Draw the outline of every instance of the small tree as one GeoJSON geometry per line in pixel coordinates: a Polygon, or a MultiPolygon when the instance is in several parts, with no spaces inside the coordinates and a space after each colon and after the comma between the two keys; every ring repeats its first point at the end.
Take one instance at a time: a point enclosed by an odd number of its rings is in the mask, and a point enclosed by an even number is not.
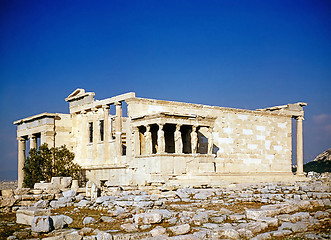
{"type": "Polygon", "coordinates": [[[67,177],[71,176],[75,179],[81,180],[82,176],[81,171],[81,167],[77,164],[73,162],[74,157],[74,153],[70,152],[65,145],[58,147],[54,147],[49,149],[47,144],[42,144],[37,151],[37,149],[30,149],[29,155],[26,159],[23,169],[25,173],[24,180],[24,186],[32,188],[36,182],[45,181],[51,181],[52,177],[60,176],[67,177]]]}

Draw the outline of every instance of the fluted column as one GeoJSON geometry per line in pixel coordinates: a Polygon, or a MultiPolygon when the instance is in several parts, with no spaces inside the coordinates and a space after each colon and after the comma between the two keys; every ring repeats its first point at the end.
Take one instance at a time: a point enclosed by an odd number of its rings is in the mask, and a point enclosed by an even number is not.
{"type": "Polygon", "coordinates": [[[17,137],[18,143],[18,188],[22,188],[23,187],[24,173],[23,166],[24,168],[25,158],[26,142],[25,138],[21,137],[19,137],[18,139],[17,137]]]}
{"type": "Polygon", "coordinates": [[[158,153],[164,153],[165,151],[165,141],[164,132],[163,128],[164,124],[158,124],[159,128],[157,134],[157,139],[158,149],[158,153]]]}
{"type": "Polygon", "coordinates": [[[304,175],[303,170],[303,130],[302,121],[305,119],[301,116],[300,116],[296,118],[297,122],[297,175],[300,176],[304,175]]]}
{"type": "Polygon", "coordinates": [[[208,130],[209,135],[208,138],[208,149],[207,153],[211,155],[212,153],[213,155],[213,134],[211,126],[208,130]]]}
{"type": "Polygon", "coordinates": [[[121,158],[122,154],[122,104],[121,102],[117,102],[115,103],[116,109],[115,128],[115,146],[116,156],[119,160],[121,158]]]}
{"type": "Polygon", "coordinates": [[[37,137],[35,135],[31,135],[29,136],[30,144],[30,150],[34,148],[37,148],[37,137]]]}
{"type": "Polygon", "coordinates": [[[104,106],[103,105],[104,117],[104,162],[108,162],[109,158],[109,143],[110,137],[109,120],[109,109],[110,109],[108,105],[104,106]]]}
{"type": "Polygon", "coordinates": [[[98,138],[99,132],[100,132],[99,130],[98,117],[97,119],[98,113],[98,109],[94,108],[96,109],[92,109],[91,113],[92,113],[93,130],[92,139],[93,137],[92,146],[92,158],[93,160],[98,158],[97,146],[97,142],[98,144],[100,138],[98,138]]]}
{"type": "Polygon", "coordinates": [[[181,125],[177,123],[175,133],[174,132],[175,143],[175,153],[183,153],[183,147],[182,136],[180,130],[181,125]]]}

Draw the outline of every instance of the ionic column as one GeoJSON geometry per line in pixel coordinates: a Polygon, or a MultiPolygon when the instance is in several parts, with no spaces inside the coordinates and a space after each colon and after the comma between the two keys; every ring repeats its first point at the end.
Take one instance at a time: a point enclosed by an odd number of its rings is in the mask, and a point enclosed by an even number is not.
{"type": "Polygon", "coordinates": [[[305,119],[301,116],[299,116],[295,119],[297,120],[297,174],[298,176],[302,176],[304,175],[303,170],[303,130],[302,121],[305,119]]]}
{"type": "Polygon", "coordinates": [[[145,139],[146,154],[148,155],[152,154],[152,136],[150,131],[150,127],[148,124],[146,127],[146,132],[144,133],[145,139]]]}
{"type": "Polygon", "coordinates": [[[34,148],[37,148],[37,137],[35,135],[31,135],[29,136],[30,144],[30,150],[34,148]]]}
{"type": "Polygon", "coordinates": [[[116,109],[115,128],[115,148],[116,156],[119,160],[121,158],[122,154],[122,104],[121,102],[117,102],[115,103],[116,109]]]}
{"type": "Polygon", "coordinates": [[[208,151],[207,153],[211,155],[212,153],[213,155],[213,136],[212,129],[211,126],[208,130],[209,135],[208,138],[208,151]]]}
{"type": "Polygon", "coordinates": [[[157,134],[157,139],[158,149],[158,153],[164,153],[165,151],[165,139],[164,135],[163,124],[158,124],[159,128],[157,134]]]}
{"type": "Polygon", "coordinates": [[[109,109],[110,109],[108,105],[107,105],[103,107],[104,115],[104,162],[107,162],[109,159],[109,141],[110,137],[109,120],[109,109]]]}
{"type": "Polygon", "coordinates": [[[25,153],[26,143],[25,145],[26,140],[22,137],[18,137],[20,138],[17,138],[18,142],[18,188],[22,188],[23,187],[24,173],[23,166],[24,168],[25,158],[25,153]]]}
{"type": "Polygon", "coordinates": [[[183,153],[183,147],[182,136],[180,130],[181,125],[177,123],[175,133],[174,132],[175,143],[175,153],[183,153]]]}
{"type": "Polygon", "coordinates": [[[92,109],[92,115],[93,127],[93,131],[92,138],[93,136],[92,147],[92,159],[97,159],[98,155],[97,148],[97,143],[98,143],[100,138],[98,138],[99,132],[99,125],[97,117],[98,111],[98,109],[92,109]]]}
{"type": "Polygon", "coordinates": [[[139,131],[138,127],[134,127],[133,130],[134,146],[134,152],[135,156],[139,156],[141,154],[140,151],[140,142],[139,131]]]}
{"type": "Polygon", "coordinates": [[[196,130],[196,126],[192,126],[191,139],[191,146],[192,154],[196,154],[197,153],[198,137],[196,130]]]}

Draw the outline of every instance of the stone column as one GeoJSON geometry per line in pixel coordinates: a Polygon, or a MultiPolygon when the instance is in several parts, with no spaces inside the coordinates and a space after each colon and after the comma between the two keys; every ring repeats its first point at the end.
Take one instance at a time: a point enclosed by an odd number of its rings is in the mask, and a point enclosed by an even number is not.
{"type": "Polygon", "coordinates": [[[24,173],[23,169],[25,161],[25,150],[26,147],[25,140],[26,142],[25,138],[21,137],[19,137],[18,139],[17,137],[18,143],[18,188],[22,188],[23,187],[24,173]]]}
{"type": "Polygon", "coordinates": [[[146,155],[148,155],[152,154],[152,136],[150,131],[150,127],[148,124],[146,127],[146,132],[144,133],[145,139],[146,155]]]}
{"type": "Polygon", "coordinates": [[[164,132],[163,128],[164,124],[158,124],[159,128],[157,134],[157,139],[158,149],[158,153],[164,153],[165,151],[165,141],[164,132]]]}
{"type": "Polygon", "coordinates": [[[104,117],[104,161],[105,163],[108,162],[109,158],[109,143],[110,137],[109,120],[109,109],[110,109],[108,105],[104,106],[103,105],[104,117]]]}
{"type": "Polygon", "coordinates": [[[37,148],[37,137],[35,135],[31,135],[29,136],[30,144],[30,150],[34,148],[37,148]]]}
{"type": "Polygon", "coordinates": [[[302,121],[305,119],[301,116],[299,116],[296,118],[297,122],[297,174],[298,176],[302,176],[304,175],[303,170],[303,132],[302,121]]]}
{"type": "Polygon", "coordinates": [[[213,132],[211,126],[208,130],[209,135],[208,138],[208,149],[207,153],[210,155],[213,154],[213,132]]]}
{"type": "Polygon", "coordinates": [[[182,136],[180,130],[181,125],[177,123],[175,133],[174,132],[175,143],[175,153],[183,153],[183,145],[182,136]]]}
{"type": "Polygon", "coordinates": [[[115,128],[115,149],[116,157],[119,159],[117,160],[121,159],[122,153],[122,104],[121,102],[117,102],[115,103],[116,109],[115,128]]]}
{"type": "Polygon", "coordinates": [[[192,126],[191,139],[191,146],[192,154],[196,154],[197,153],[198,137],[196,130],[196,126],[192,126]]]}
{"type": "Polygon", "coordinates": [[[97,116],[98,114],[98,109],[94,108],[96,109],[92,109],[91,114],[92,112],[93,126],[93,134],[92,139],[93,137],[92,146],[92,159],[93,159],[97,160],[98,156],[97,147],[98,142],[100,141],[99,134],[99,124],[97,116]]]}
{"type": "Polygon", "coordinates": [[[133,130],[134,146],[134,152],[135,156],[139,156],[141,154],[140,151],[140,140],[139,131],[138,127],[134,127],[133,130]]]}

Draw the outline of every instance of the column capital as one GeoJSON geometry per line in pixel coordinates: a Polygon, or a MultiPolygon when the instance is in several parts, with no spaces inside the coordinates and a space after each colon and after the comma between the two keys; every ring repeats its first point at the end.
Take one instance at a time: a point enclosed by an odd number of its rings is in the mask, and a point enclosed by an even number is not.
{"type": "Polygon", "coordinates": [[[121,106],[122,104],[122,102],[120,101],[114,102],[114,105],[117,106],[121,106]]]}
{"type": "Polygon", "coordinates": [[[25,142],[26,140],[26,138],[22,137],[17,137],[17,141],[25,142]]]}
{"type": "Polygon", "coordinates": [[[34,134],[30,134],[28,137],[29,139],[33,139],[37,138],[34,134]]]}
{"type": "Polygon", "coordinates": [[[298,121],[303,121],[304,119],[304,117],[302,116],[297,116],[294,118],[298,121]]]}
{"type": "Polygon", "coordinates": [[[110,106],[108,105],[104,105],[101,107],[105,110],[109,110],[110,108],[110,106]]]}

